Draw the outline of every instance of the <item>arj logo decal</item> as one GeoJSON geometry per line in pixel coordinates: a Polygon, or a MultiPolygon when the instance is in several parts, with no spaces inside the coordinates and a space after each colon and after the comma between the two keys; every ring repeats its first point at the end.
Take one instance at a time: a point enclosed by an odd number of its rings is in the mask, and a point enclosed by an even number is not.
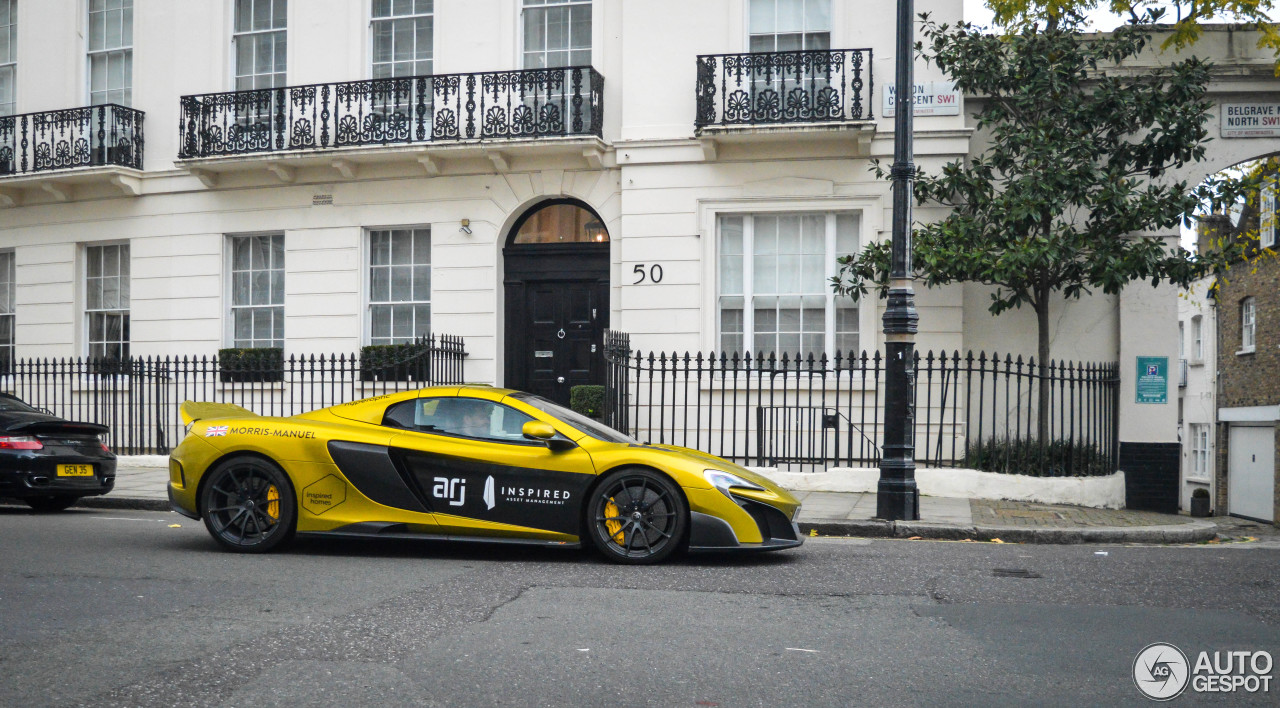
{"type": "Polygon", "coordinates": [[[453,478],[435,477],[433,480],[434,484],[432,493],[435,498],[447,500],[450,506],[463,506],[465,502],[465,480],[460,478],[453,478]]]}

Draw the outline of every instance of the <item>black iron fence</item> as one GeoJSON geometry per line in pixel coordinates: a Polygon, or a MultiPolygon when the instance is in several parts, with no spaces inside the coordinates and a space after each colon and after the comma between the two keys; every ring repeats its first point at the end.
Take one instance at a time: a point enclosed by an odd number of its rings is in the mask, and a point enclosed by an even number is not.
{"type": "Polygon", "coordinates": [[[185,96],[181,98],[179,157],[186,158],[369,145],[402,144],[442,141],[509,139],[602,134],[603,76],[589,66],[563,68],[391,78],[185,96]]]}
{"type": "MultiPolygon", "coordinates": [[[[781,355],[644,353],[631,350],[627,335],[610,331],[606,337],[607,380],[605,422],[645,442],[691,447],[747,465],[778,466],[800,471],[831,467],[878,466],[884,431],[881,394],[885,367],[880,353],[837,354],[834,359],[781,355]]],[[[1009,356],[930,352],[914,360],[916,395],[913,410],[916,460],[921,464],[1051,476],[1106,474],[1114,471],[1117,447],[1118,365],[1111,363],[1037,362],[1009,356]],[[1043,407],[1039,382],[1049,382],[1043,407]]]]}
{"type": "Polygon", "coordinates": [[[0,176],[81,167],[115,165],[141,169],[143,156],[143,112],[113,103],[77,108],[0,117],[0,176]]]}
{"type": "Polygon", "coordinates": [[[696,110],[695,127],[732,126],[859,120],[872,118],[873,87],[870,49],[849,49],[706,55],[697,56],[696,110]]]}
{"type": "Polygon", "coordinates": [[[6,374],[0,374],[0,389],[63,418],[104,424],[110,428],[107,441],[114,451],[125,454],[166,454],[186,433],[179,415],[179,404],[185,400],[235,403],[262,415],[287,416],[370,396],[433,385],[462,383],[465,352],[463,338],[436,334],[395,352],[363,357],[353,354],[291,356],[278,359],[241,360],[229,365],[216,356],[176,357],[134,357],[123,360],[73,359],[19,359],[6,374]]]}

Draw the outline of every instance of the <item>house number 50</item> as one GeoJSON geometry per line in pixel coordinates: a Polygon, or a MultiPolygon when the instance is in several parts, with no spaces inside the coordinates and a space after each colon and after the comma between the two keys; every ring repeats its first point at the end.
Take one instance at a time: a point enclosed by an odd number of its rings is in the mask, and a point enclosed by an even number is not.
{"type": "Polygon", "coordinates": [[[636,264],[633,269],[633,272],[637,277],[633,284],[640,284],[645,282],[646,278],[653,283],[660,283],[663,278],[663,270],[661,264],[654,264],[646,269],[645,264],[636,264]]]}

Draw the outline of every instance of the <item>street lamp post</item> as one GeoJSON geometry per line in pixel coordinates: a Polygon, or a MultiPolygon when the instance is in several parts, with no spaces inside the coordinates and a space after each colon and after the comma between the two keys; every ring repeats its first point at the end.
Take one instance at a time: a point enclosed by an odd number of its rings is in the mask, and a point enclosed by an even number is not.
{"type": "Polygon", "coordinates": [[[911,234],[914,166],[912,141],[914,102],[913,55],[913,28],[914,0],[897,0],[897,30],[894,162],[891,168],[893,187],[892,254],[888,298],[883,320],[886,345],[885,433],[877,492],[877,518],[891,520],[915,520],[919,518],[919,495],[915,479],[913,402],[914,398],[914,341],[918,320],[912,282],[911,234]]]}

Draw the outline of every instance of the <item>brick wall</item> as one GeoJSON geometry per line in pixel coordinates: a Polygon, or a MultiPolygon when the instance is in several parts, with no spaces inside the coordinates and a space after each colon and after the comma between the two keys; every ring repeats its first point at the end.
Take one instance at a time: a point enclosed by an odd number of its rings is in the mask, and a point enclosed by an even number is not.
{"type": "MultiPolygon", "coordinates": [[[[1280,404],[1280,259],[1272,252],[1260,258],[1253,264],[1238,264],[1219,282],[1217,343],[1219,380],[1218,409],[1280,404]],[[1241,303],[1247,296],[1255,299],[1255,348],[1253,353],[1241,353],[1241,303]]],[[[1229,425],[1220,422],[1217,433],[1215,514],[1230,513],[1228,495],[1229,425]]],[[[1234,240],[1257,233],[1259,216],[1255,208],[1249,207],[1242,214],[1234,240]]],[[[1275,518],[1280,522],[1280,426],[1277,425],[1276,468],[1277,476],[1275,507],[1277,511],[1275,518]]],[[[1208,227],[1216,232],[1223,226],[1216,220],[1208,227]]],[[[1256,241],[1251,250],[1256,253],[1256,241]]]]}

